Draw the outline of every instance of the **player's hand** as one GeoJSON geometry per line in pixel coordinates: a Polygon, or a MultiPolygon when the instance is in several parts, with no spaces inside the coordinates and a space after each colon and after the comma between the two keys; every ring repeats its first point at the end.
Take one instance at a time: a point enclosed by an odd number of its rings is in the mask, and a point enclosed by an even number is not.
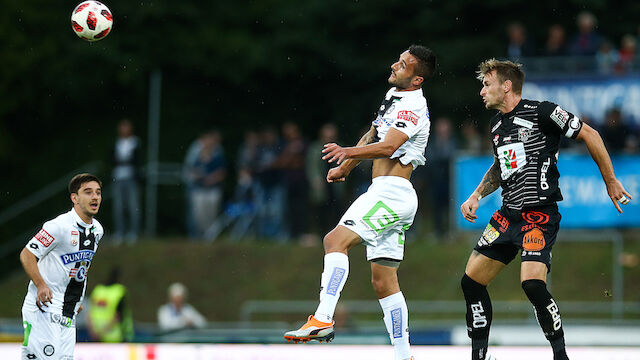
{"type": "Polygon", "coordinates": [[[328,170],[327,178],[326,178],[328,183],[339,182],[344,182],[347,175],[348,175],[346,171],[340,167],[338,166],[339,167],[334,167],[328,170]]]}
{"type": "Polygon", "coordinates": [[[622,208],[621,210],[620,204],[626,205],[628,202],[632,200],[632,196],[626,191],[620,181],[615,178],[613,181],[606,183],[607,190],[608,194],[619,213],[623,213],[622,208]]]}
{"type": "Polygon", "coordinates": [[[326,143],[322,151],[325,155],[321,158],[324,160],[328,160],[329,163],[336,162],[337,164],[341,164],[343,160],[348,157],[347,151],[348,150],[334,143],[326,143]]]}
{"type": "Polygon", "coordinates": [[[479,201],[476,195],[472,194],[461,206],[461,211],[465,219],[474,224],[477,217],[475,213],[479,206],[479,201]]]}
{"type": "Polygon", "coordinates": [[[81,304],[78,309],[77,311],[77,315],[78,314],[83,311],[83,305],[81,304]]]}
{"type": "Polygon", "coordinates": [[[42,311],[42,307],[48,307],[47,303],[51,304],[53,296],[52,292],[49,287],[45,284],[44,284],[37,288],[37,299],[36,304],[42,311]]]}

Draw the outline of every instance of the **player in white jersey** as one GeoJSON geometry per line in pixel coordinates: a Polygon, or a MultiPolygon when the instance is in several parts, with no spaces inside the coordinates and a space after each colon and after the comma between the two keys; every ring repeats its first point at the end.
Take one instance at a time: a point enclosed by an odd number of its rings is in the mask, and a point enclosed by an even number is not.
{"type": "Polygon", "coordinates": [[[436,58],[432,51],[422,46],[412,44],[392,66],[388,81],[393,87],[387,93],[369,131],[363,136],[355,147],[342,147],[333,143],[325,144],[323,159],[340,164],[328,171],[327,182],[341,182],[362,159],[373,159],[372,183],[367,192],[354,201],[336,227],[324,237],[325,252],[323,273],[321,279],[320,303],[316,311],[300,329],[285,333],[285,339],[297,342],[310,340],[329,341],[334,338],[333,317],[340,294],[348,275],[349,267],[347,251],[363,241],[367,248],[367,259],[371,262],[372,282],[383,311],[385,324],[394,348],[396,360],[412,359],[409,344],[408,315],[406,302],[398,284],[397,270],[404,253],[405,232],[412,224],[417,208],[417,196],[409,179],[413,170],[425,162],[424,154],[428,139],[430,123],[427,104],[422,91],[423,82],[434,74],[436,58]]]}
{"type": "Polygon", "coordinates": [[[61,360],[72,360],[76,338],[75,315],[82,310],[81,304],[86,288],[86,278],[93,257],[104,232],[103,228],[94,217],[98,212],[101,202],[101,182],[96,176],[84,173],[74,176],[69,183],[70,198],[73,204],[72,210],[44,223],[42,228],[27,244],[20,254],[20,260],[26,272],[31,279],[22,309],[23,323],[25,332],[22,347],[22,360],[40,359],[61,360]]]}

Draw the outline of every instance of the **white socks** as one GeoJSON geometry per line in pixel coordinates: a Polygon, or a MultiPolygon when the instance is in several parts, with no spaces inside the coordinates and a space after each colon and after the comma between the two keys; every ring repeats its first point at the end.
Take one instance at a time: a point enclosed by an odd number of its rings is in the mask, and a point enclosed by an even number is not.
{"type": "Polygon", "coordinates": [[[338,252],[333,252],[324,255],[324,270],[321,279],[320,302],[314,316],[318,320],[324,322],[332,322],[333,317],[340,295],[348,276],[349,268],[348,255],[338,252]]]}
{"type": "Polygon", "coordinates": [[[383,311],[385,324],[390,337],[391,342],[394,346],[395,356],[395,360],[405,359],[409,359],[411,356],[409,340],[408,317],[408,311],[405,299],[401,291],[394,294],[378,300],[379,301],[383,311]]]}

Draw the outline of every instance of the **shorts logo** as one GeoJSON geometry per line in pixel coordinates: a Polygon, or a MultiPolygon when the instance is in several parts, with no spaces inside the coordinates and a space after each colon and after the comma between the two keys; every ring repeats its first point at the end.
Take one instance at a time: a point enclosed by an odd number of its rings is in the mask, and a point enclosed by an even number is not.
{"type": "Polygon", "coordinates": [[[416,114],[411,111],[405,110],[398,112],[398,116],[397,119],[408,121],[410,121],[415,125],[417,125],[418,121],[419,118],[417,114],[416,114]]]}
{"type": "Polygon", "coordinates": [[[483,232],[482,236],[478,243],[479,246],[484,246],[489,245],[494,241],[500,236],[500,232],[499,232],[490,224],[488,224],[483,232]]]}
{"type": "Polygon", "coordinates": [[[331,276],[329,283],[327,287],[327,294],[336,296],[339,287],[346,272],[347,271],[343,268],[335,268],[331,276]]]}
{"type": "Polygon", "coordinates": [[[391,314],[393,333],[393,338],[401,338],[402,336],[402,309],[400,308],[396,308],[398,309],[391,310],[391,314]]]}
{"type": "Polygon", "coordinates": [[[532,251],[539,251],[544,249],[545,245],[545,240],[544,235],[539,229],[535,228],[526,233],[523,237],[523,241],[522,245],[524,250],[531,252],[532,251]]]}
{"type": "Polygon", "coordinates": [[[492,218],[500,225],[499,231],[503,233],[506,232],[510,224],[508,220],[497,211],[493,214],[492,218]]]}
{"type": "Polygon", "coordinates": [[[26,357],[31,360],[36,359],[36,355],[31,353],[32,354],[27,354],[26,357]]]}
{"type": "Polygon", "coordinates": [[[362,219],[368,226],[379,234],[383,231],[388,228],[395,223],[401,218],[397,215],[394,211],[381,201],[378,201],[374,206],[362,219]],[[377,224],[373,224],[375,220],[377,224]]]}
{"type": "Polygon", "coordinates": [[[43,246],[47,247],[56,239],[48,233],[48,232],[43,229],[41,229],[35,236],[35,237],[43,246]]]}
{"type": "Polygon", "coordinates": [[[46,356],[52,356],[55,352],[54,346],[49,344],[43,348],[43,351],[46,356]]]}
{"type": "Polygon", "coordinates": [[[529,223],[534,224],[546,224],[549,220],[549,215],[542,212],[536,211],[526,211],[528,212],[523,212],[522,215],[523,219],[529,223]]]}

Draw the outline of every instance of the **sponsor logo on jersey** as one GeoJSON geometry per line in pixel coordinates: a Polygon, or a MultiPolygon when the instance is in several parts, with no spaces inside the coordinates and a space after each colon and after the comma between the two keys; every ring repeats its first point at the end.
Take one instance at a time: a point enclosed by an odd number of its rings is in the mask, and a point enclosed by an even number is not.
{"type": "Polygon", "coordinates": [[[549,189],[549,185],[547,181],[547,172],[551,163],[551,158],[547,158],[543,163],[540,170],[540,186],[542,190],[547,190],[549,189]]]}
{"type": "Polygon", "coordinates": [[[532,105],[526,104],[525,103],[524,108],[531,109],[536,109],[537,107],[536,105],[532,105]]]}
{"type": "Polygon", "coordinates": [[[495,146],[497,146],[497,145],[499,141],[499,136],[497,133],[494,137],[493,141],[495,146]]]}
{"type": "Polygon", "coordinates": [[[533,122],[530,121],[519,117],[514,117],[513,119],[513,123],[516,125],[522,126],[528,129],[532,129],[533,127],[533,122]]]}
{"type": "Polygon", "coordinates": [[[71,233],[71,243],[74,247],[75,246],[78,244],[79,236],[79,231],[75,230],[72,230],[71,233]]]}
{"type": "Polygon", "coordinates": [[[524,250],[529,251],[540,251],[544,249],[545,245],[545,241],[544,234],[539,229],[535,228],[524,234],[523,239],[522,245],[524,250]]]}
{"type": "MultiPolygon", "coordinates": [[[[500,119],[494,126],[491,130],[491,133],[495,132],[501,124],[502,122],[500,119]]],[[[497,134],[496,137],[498,136],[497,134]]]]}
{"type": "Polygon", "coordinates": [[[95,253],[94,251],[90,250],[83,250],[76,252],[72,253],[64,254],[60,256],[62,261],[65,265],[71,263],[81,261],[91,261],[95,253]]]}
{"type": "MultiPolygon", "coordinates": [[[[508,144],[498,147],[496,151],[501,169],[501,176],[503,180],[507,179],[514,173],[518,171],[527,164],[527,159],[523,142],[516,142],[518,143],[508,144]]],[[[506,142],[507,138],[504,139],[506,142]]]]}
{"type": "Polygon", "coordinates": [[[562,130],[569,118],[569,113],[558,106],[557,106],[551,114],[550,117],[562,130]]]}
{"type": "Polygon", "coordinates": [[[47,247],[51,245],[51,244],[55,239],[54,237],[49,234],[46,230],[42,229],[35,235],[35,237],[43,246],[47,247]]]}
{"type": "Polygon", "coordinates": [[[419,116],[411,111],[405,110],[398,112],[398,116],[397,119],[408,121],[410,121],[415,125],[417,125],[419,117],[419,116]]]}

